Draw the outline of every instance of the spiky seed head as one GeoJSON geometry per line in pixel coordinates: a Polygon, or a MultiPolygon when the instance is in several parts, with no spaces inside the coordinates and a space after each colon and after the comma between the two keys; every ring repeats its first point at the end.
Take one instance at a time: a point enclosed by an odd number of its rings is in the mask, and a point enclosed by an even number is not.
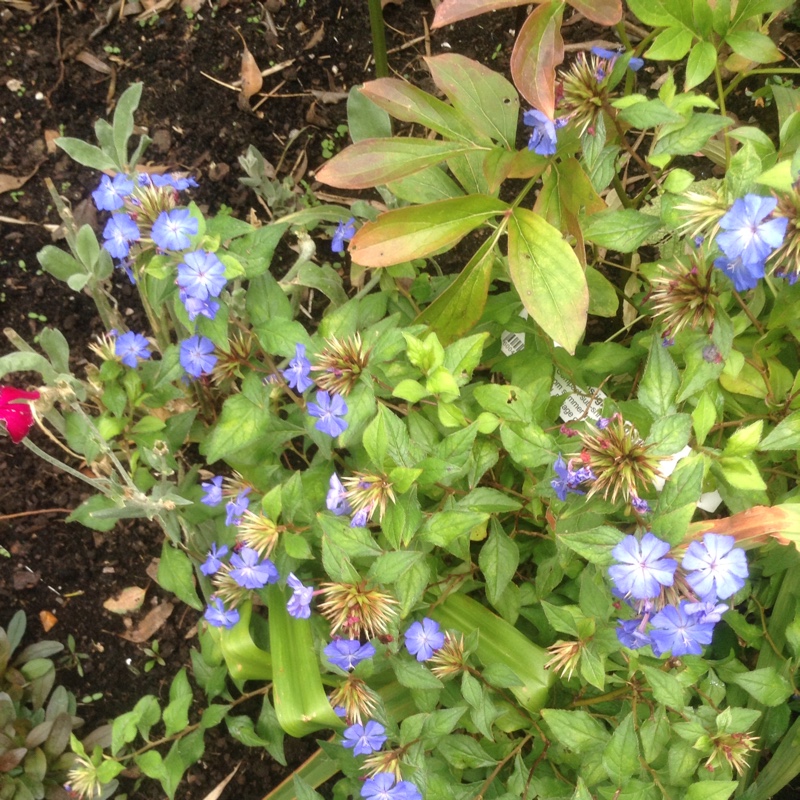
{"type": "Polygon", "coordinates": [[[349,583],[327,583],[321,585],[321,593],[324,599],[318,606],[319,610],[331,624],[331,635],[340,631],[349,638],[358,639],[364,636],[368,639],[387,634],[396,615],[398,602],[391,595],[369,587],[365,581],[357,584],[349,583]]]}
{"type": "Polygon", "coordinates": [[[346,722],[350,725],[354,723],[363,724],[363,719],[372,717],[377,707],[377,698],[364,681],[350,673],[347,678],[332,692],[329,698],[332,706],[344,708],[346,722]]]}
{"type": "Polygon", "coordinates": [[[710,738],[714,750],[704,766],[710,771],[726,762],[740,777],[748,767],[748,760],[751,754],[757,751],[756,743],[759,737],[754,736],[750,732],[721,734],[710,738]]]}
{"type": "Polygon", "coordinates": [[[243,514],[237,532],[237,541],[250,548],[257,551],[261,558],[269,557],[277,544],[281,530],[276,524],[261,512],[255,513],[248,509],[243,514]]]}
{"type": "Polygon", "coordinates": [[[258,344],[251,331],[240,331],[236,330],[229,338],[229,351],[220,350],[215,364],[211,374],[211,380],[217,385],[236,378],[243,378],[242,366],[247,364],[258,351],[258,344]]]}
{"type": "Polygon", "coordinates": [[[230,566],[223,563],[218,572],[213,575],[212,582],[215,587],[214,595],[222,599],[227,608],[235,608],[250,596],[250,590],[240,586],[230,574],[230,566]]]}
{"type": "Polygon", "coordinates": [[[800,276],[800,193],[796,191],[786,195],[778,196],[778,204],[774,212],[774,217],[785,217],[788,221],[787,228],[782,245],[769,258],[773,274],[780,277],[786,278],[793,284],[800,276]]]}
{"type": "Polygon", "coordinates": [[[350,476],[342,478],[342,482],[347,490],[345,495],[353,512],[356,513],[364,509],[368,510],[368,517],[370,520],[377,508],[379,512],[379,518],[382,522],[386,509],[387,501],[396,502],[392,484],[385,475],[356,471],[350,476]]]}
{"type": "Polygon", "coordinates": [[[581,135],[591,126],[595,124],[604,107],[608,107],[611,96],[609,89],[609,73],[604,67],[606,61],[593,54],[581,52],[576,57],[569,69],[560,71],[559,96],[557,107],[557,116],[563,120],[572,122],[581,135]]]}
{"type": "Polygon", "coordinates": [[[104,332],[96,337],[96,341],[89,344],[89,349],[99,356],[104,361],[119,361],[120,357],[116,356],[115,347],[115,334],[108,332],[104,332]]]}
{"type": "Polygon", "coordinates": [[[74,762],[74,766],[67,773],[67,783],[65,788],[72,797],[82,800],[92,800],[101,796],[103,789],[103,785],[99,778],[98,767],[87,758],[77,757],[74,762]]]}
{"type": "Polygon", "coordinates": [[[674,206],[674,210],[680,213],[681,222],[677,228],[677,232],[691,238],[700,236],[707,238],[714,235],[718,228],[719,222],[727,211],[729,205],[721,194],[711,188],[707,188],[707,194],[693,191],[683,193],[681,202],[674,206]]]}
{"type": "Polygon", "coordinates": [[[673,337],[685,328],[697,329],[701,328],[708,332],[712,331],[718,304],[718,293],[713,285],[714,266],[698,255],[692,254],[687,262],[678,259],[671,265],[661,267],[662,272],[658,277],[651,279],[652,290],[650,296],[654,317],[659,318],[664,325],[665,335],[673,337]]]}
{"type": "Polygon", "coordinates": [[[654,478],[661,477],[658,467],[663,459],[650,453],[652,445],[646,444],[634,426],[617,413],[612,416],[607,427],[602,430],[583,433],[581,437],[583,448],[581,456],[597,477],[588,492],[587,498],[599,493],[615,502],[620,495],[626,502],[630,502],[632,495],[643,497],[652,486],[654,478]]]}
{"type": "Polygon", "coordinates": [[[386,772],[391,773],[395,776],[396,781],[402,780],[401,765],[401,760],[403,748],[397,750],[379,751],[363,759],[361,768],[370,778],[378,773],[386,772]]]}
{"type": "Polygon", "coordinates": [[[431,671],[436,677],[443,679],[454,677],[466,671],[468,667],[463,634],[457,636],[446,630],[445,635],[445,643],[442,647],[435,651],[433,656],[428,661],[431,671]]]}
{"type": "Polygon", "coordinates": [[[316,384],[320,389],[345,396],[349,394],[355,386],[369,362],[370,350],[364,348],[361,337],[358,333],[352,336],[341,339],[334,337],[326,338],[326,346],[316,357],[316,364],[311,368],[313,372],[318,373],[315,377],[316,384]]]}
{"type": "Polygon", "coordinates": [[[559,640],[547,648],[552,657],[545,665],[545,669],[553,669],[560,675],[568,680],[571,678],[575,670],[579,664],[581,655],[584,645],[581,641],[569,641],[559,640]]]}

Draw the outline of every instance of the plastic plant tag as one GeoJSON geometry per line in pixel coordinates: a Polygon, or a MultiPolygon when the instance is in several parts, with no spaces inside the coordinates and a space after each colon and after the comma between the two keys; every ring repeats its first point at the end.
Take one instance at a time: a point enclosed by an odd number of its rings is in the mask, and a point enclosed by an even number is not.
{"type": "MultiPolygon", "coordinates": [[[[653,484],[656,490],[661,492],[667,479],[675,469],[679,461],[692,453],[691,447],[687,445],[683,449],[672,455],[667,457],[661,461],[659,468],[661,476],[656,476],[653,480],[653,484]]],[[[722,498],[718,491],[714,490],[715,491],[702,493],[698,500],[697,507],[704,511],[711,512],[715,511],[722,502],[722,498]]]]}
{"type": "Polygon", "coordinates": [[[574,384],[556,369],[550,394],[554,396],[567,394],[568,396],[560,408],[560,417],[564,422],[581,421],[587,419],[597,422],[601,416],[603,404],[607,396],[603,391],[596,387],[589,387],[589,393],[577,392],[574,384]]]}

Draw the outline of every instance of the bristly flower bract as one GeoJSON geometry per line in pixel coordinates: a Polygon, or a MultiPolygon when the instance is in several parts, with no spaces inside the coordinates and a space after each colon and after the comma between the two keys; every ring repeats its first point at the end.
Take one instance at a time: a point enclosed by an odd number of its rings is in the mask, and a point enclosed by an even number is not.
{"type": "Polygon", "coordinates": [[[378,705],[378,698],[362,679],[350,674],[330,695],[329,700],[334,708],[339,707],[344,709],[344,718],[350,724],[362,724],[364,720],[373,715],[378,705]]]}
{"type": "Polygon", "coordinates": [[[311,369],[315,374],[315,380],[319,388],[332,393],[347,396],[353,389],[369,363],[370,350],[364,348],[361,337],[358,333],[343,339],[335,337],[326,338],[326,345],[316,357],[316,363],[311,369]]]}
{"type": "Polygon", "coordinates": [[[360,526],[364,526],[377,509],[379,518],[382,522],[386,510],[387,502],[396,502],[392,484],[386,476],[367,472],[356,472],[352,475],[345,477],[342,482],[346,489],[344,497],[354,515],[359,515],[360,526]]]}
{"type": "Polygon", "coordinates": [[[438,678],[443,679],[454,677],[468,670],[467,656],[465,652],[465,643],[463,633],[458,636],[448,631],[445,635],[444,645],[435,651],[428,662],[432,673],[438,678]]]}
{"type": "Polygon", "coordinates": [[[358,639],[364,636],[369,640],[379,634],[387,634],[390,626],[397,614],[398,601],[388,594],[369,587],[365,581],[357,584],[349,583],[326,583],[321,587],[324,600],[319,606],[319,610],[330,623],[332,635],[341,630],[343,634],[354,639],[358,639]]]}
{"type": "Polygon", "coordinates": [[[247,508],[241,515],[238,524],[237,541],[256,551],[260,557],[270,557],[278,541],[281,528],[261,512],[255,513],[247,508]]]}
{"type": "Polygon", "coordinates": [[[645,443],[632,423],[624,420],[620,414],[614,414],[604,430],[584,432],[581,436],[583,448],[582,456],[596,477],[586,497],[599,494],[615,503],[619,496],[628,503],[633,496],[641,497],[652,487],[654,478],[661,475],[658,470],[661,459],[650,452],[652,445],[645,443]]]}

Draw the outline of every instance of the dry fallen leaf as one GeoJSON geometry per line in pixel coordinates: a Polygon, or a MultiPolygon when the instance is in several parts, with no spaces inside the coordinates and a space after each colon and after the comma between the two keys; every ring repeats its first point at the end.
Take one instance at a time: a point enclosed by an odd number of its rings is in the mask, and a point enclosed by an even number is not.
{"type": "Polygon", "coordinates": [[[37,571],[20,570],[14,572],[13,579],[13,586],[15,591],[19,591],[33,588],[37,585],[41,577],[41,573],[37,571]]]}
{"type": "Polygon", "coordinates": [[[125,614],[139,609],[144,601],[145,593],[144,589],[137,587],[127,587],[115,597],[107,600],[103,603],[103,607],[110,612],[118,614],[125,614]]]}
{"type": "Polygon", "coordinates": [[[46,151],[48,154],[52,154],[56,152],[57,148],[54,141],[62,135],[58,130],[52,129],[47,129],[44,131],[44,135],[46,146],[46,151]]]}
{"type": "Polygon", "coordinates": [[[48,632],[57,624],[58,620],[56,616],[47,610],[42,610],[39,614],[40,621],[43,628],[44,632],[48,632]]]}
{"type": "Polygon", "coordinates": [[[33,172],[25,176],[16,176],[0,173],[0,194],[7,192],[16,190],[23,186],[35,173],[38,169],[33,171],[33,172]]]}
{"type": "Polygon", "coordinates": [[[164,602],[152,609],[138,624],[132,631],[121,634],[122,638],[135,643],[142,643],[148,641],[153,635],[158,630],[162,627],[174,610],[174,606],[168,602],[164,602]]]}
{"type": "Polygon", "coordinates": [[[210,792],[202,800],[218,800],[221,796],[222,792],[236,774],[242,762],[240,761],[229,774],[226,778],[225,778],[210,792]]]}
{"type": "Polygon", "coordinates": [[[323,23],[313,34],[308,42],[304,45],[303,49],[308,50],[313,49],[316,45],[320,43],[324,37],[325,28],[323,23]]]}
{"type": "Polygon", "coordinates": [[[261,72],[253,55],[249,50],[241,33],[237,30],[243,44],[243,49],[241,65],[241,85],[240,106],[245,107],[249,107],[249,99],[260,91],[263,85],[263,79],[261,72]]]}

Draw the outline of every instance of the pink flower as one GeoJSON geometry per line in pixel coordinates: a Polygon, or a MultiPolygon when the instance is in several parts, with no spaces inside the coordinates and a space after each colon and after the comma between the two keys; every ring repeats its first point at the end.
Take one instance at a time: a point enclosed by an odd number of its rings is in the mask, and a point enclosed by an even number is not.
{"type": "Polygon", "coordinates": [[[20,400],[37,400],[41,395],[37,392],[28,392],[12,387],[0,387],[0,418],[4,423],[10,437],[14,443],[18,443],[27,436],[34,423],[33,416],[30,406],[26,403],[12,402],[20,400]]]}

